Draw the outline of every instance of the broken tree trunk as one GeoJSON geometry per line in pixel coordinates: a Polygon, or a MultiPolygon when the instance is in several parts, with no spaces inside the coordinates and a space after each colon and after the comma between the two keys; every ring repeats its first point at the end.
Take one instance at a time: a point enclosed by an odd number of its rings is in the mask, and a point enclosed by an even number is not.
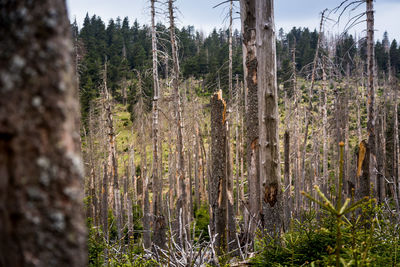
{"type": "Polygon", "coordinates": [[[211,99],[211,164],[210,195],[210,204],[212,212],[212,216],[210,218],[210,223],[213,235],[217,234],[216,239],[217,254],[221,255],[227,252],[227,184],[226,161],[227,158],[226,153],[226,104],[222,97],[222,91],[214,94],[211,99]]]}

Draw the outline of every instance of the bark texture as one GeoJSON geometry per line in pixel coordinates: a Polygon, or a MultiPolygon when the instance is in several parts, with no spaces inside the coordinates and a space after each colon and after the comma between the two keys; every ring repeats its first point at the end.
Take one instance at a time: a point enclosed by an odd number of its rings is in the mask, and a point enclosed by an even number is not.
{"type": "Polygon", "coordinates": [[[165,219],[163,214],[162,195],[162,180],[158,159],[159,149],[158,145],[159,141],[159,119],[158,102],[160,94],[159,93],[158,67],[157,48],[157,43],[155,19],[155,0],[151,0],[152,41],[153,72],[153,85],[154,89],[153,106],[153,123],[152,127],[153,149],[153,195],[153,213],[154,217],[153,227],[154,233],[153,240],[156,245],[160,247],[164,247],[166,242],[165,233],[165,228],[166,224],[165,219]]]}
{"type": "Polygon", "coordinates": [[[177,161],[178,165],[177,172],[179,195],[177,203],[177,217],[179,222],[179,216],[182,216],[182,223],[179,228],[180,234],[180,241],[182,245],[186,234],[186,229],[188,222],[187,198],[187,194],[185,176],[185,171],[183,141],[183,131],[182,108],[181,99],[179,91],[179,81],[180,71],[177,47],[175,31],[174,0],[169,0],[168,3],[170,29],[169,33],[170,33],[171,50],[173,63],[173,77],[174,99],[175,118],[176,122],[177,132],[177,141],[176,145],[177,157],[177,161]]]}
{"type": "Polygon", "coordinates": [[[60,0],[44,0],[38,5],[31,1],[13,1],[1,0],[0,5],[0,72],[0,232],[0,266],[86,266],[86,239],[83,206],[82,208],[83,168],[80,154],[77,92],[72,56],[73,51],[65,2],[60,0]]]}
{"type": "Polygon", "coordinates": [[[257,81],[257,68],[256,45],[256,28],[255,5],[255,0],[241,0],[241,15],[243,38],[243,48],[245,92],[245,118],[246,140],[246,157],[248,176],[248,189],[249,193],[248,206],[250,217],[248,221],[250,225],[245,229],[250,229],[250,236],[254,233],[255,229],[260,217],[260,189],[259,166],[259,152],[258,139],[259,135],[258,116],[258,104],[257,81]]]}
{"type": "Polygon", "coordinates": [[[374,104],[375,100],[374,79],[374,21],[373,0],[366,0],[367,28],[367,97],[367,103],[368,115],[367,128],[368,140],[366,158],[366,162],[368,163],[369,169],[368,171],[364,170],[360,184],[359,193],[360,197],[369,196],[370,192],[370,185],[371,181],[374,181],[376,167],[375,152],[376,151],[375,146],[375,115],[374,104]]]}
{"type": "Polygon", "coordinates": [[[258,106],[260,158],[260,171],[261,193],[263,201],[260,205],[265,204],[263,207],[263,219],[264,229],[269,233],[273,235],[279,233],[282,226],[282,199],[279,146],[278,131],[279,116],[278,115],[278,99],[276,69],[276,52],[275,37],[274,14],[274,6],[272,0],[258,0],[255,5],[256,15],[256,24],[257,32],[256,37],[258,66],[257,67],[258,89],[258,96],[259,104],[258,106]]]}
{"type": "Polygon", "coordinates": [[[210,203],[212,211],[211,221],[210,224],[212,228],[212,233],[213,235],[217,234],[216,241],[217,253],[221,255],[227,250],[227,183],[226,160],[227,159],[226,152],[226,106],[225,102],[222,98],[222,92],[220,91],[214,94],[211,99],[211,156],[210,203]]]}

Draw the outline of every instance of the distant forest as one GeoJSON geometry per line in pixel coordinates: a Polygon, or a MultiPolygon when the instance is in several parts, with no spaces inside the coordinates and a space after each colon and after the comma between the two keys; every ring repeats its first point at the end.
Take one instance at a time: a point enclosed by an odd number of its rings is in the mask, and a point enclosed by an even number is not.
{"type": "MultiPolygon", "coordinates": [[[[107,83],[115,99],[122,103],[124,97],[119,89],[122,83],[137,76],[133,70],[144,72],[152,67],[151,29],[148,25],[139,23],[136,19],[131,26],[128,17],[109,20],[107,25],[100,17],[95,15],[91,17],[87,14],[84,20],[82,28],[78,27],[76,20],[71,25],[75,42],[76,61],[80,78],[80,94],[83,122],[86,119],[91,100],[99,96],[102,82],[102,72],[105,60],[108,61],[107,83]]],[[[179,56],[183,78],[193,77],[202,80],[202,94],[210,94],[217,88],[222,90],[226,95],[228,91],[228,43],[229,29],[215,29],[207,37],[192,26],[186,26],[176,30],[179,48],[179,56]]],[[[307,28],[294,28],[287,34],[282,28],[278,30],[276,46],[278,75],[278,83],[290,88],[289,84],[292,73],[291,58],[292,47],[296,46],[296,67],[299,75],[305,77],[311,73],[312,63],[316,48],[319,34],[317,30],[311,31],[307,28]]],[[[364,63],[367,56],[365,39],[358,39],[349,33],[331,38],[325,38],[326,43],[321,46],[321,54],[328,54],[328,42],[332,42],[336,48],[332,57],[336,66],[339,66],[344,75],[349,65],[350,75],[356,65],[351,63],[357,53],[364,63]]],[[[398,75],[400,68],[400,47],[394,38],[390,43],[388,33],[384,32],[382,41],[376,41],[375,48],[376,65],[379,73],[387,73],[389,61],[392,66],[392,71],[398,75]]],[[[158,35],[158,48],[160,52],[159,73],[161,78],[166,78],[168,57],[171,53],[170,43],[168,39],[168,27],[158,22],[156,27],[158,35]]],[[[240,33],[237,29],[233,31],[233,56],[232,60],[233,76],[239,75],[241,80],[243,76],[242,49],[242,38],[240,33]]],[[[148,107],[152,106],[150,100],[153,96],[153,89],[152,78],[149,74],[144,81],[144,90],[149,97],[148,107]]],[[[130,100],[135,98],[135,84],[131,83],[127,93],[130,100]]]]}

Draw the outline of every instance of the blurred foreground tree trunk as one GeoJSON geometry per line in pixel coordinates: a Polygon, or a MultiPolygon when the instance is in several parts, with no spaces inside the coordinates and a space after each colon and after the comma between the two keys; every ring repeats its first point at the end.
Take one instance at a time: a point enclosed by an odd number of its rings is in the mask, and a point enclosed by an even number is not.
{"type": "Polygon", "coordinates": [[[83,169],[80,153],[77,91],[72,56],[73,52],[65,2],[60,0],[43,0],[39,5],[33,1],[15,1],[0,0],[0,37],[0,139],[0,266],[86,266],[87,260],[84,214],[82,205],[83,189],[82,177],[83,169]]]}

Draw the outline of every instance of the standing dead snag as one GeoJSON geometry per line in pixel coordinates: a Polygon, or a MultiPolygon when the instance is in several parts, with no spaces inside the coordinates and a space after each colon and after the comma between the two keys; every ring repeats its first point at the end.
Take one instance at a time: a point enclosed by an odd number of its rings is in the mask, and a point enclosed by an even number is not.
{"type": "Polygon", "coordinates": [[[212,211],[212,215],[210,218],[210,223],[212,230],[212,234],[218,234],[216,238],[216,246],[220,255],[227,251],[227,183],[226,160],[226,104],[222,97],[222,91],[214,94],[211,99],[211,175],[209,183],[210,183],[210,203],[212,211]]]}
{"type": "Polygon", "coordinates": [[[153,149],[153,212],[154,218],[153,227],[154,233],[153,240],[156,245],[160,247],[164,247],[166,241],[165,238],[165,219],[163,215],[162,194],[162,180],[158,159],[159,128],[159,119],[158,102],[160,94],[159,92],[158,68],[156,26],[155,23],[155,0],[151,0],[151,16],[152,26],[151,30],[152,34],[152,46],[153,68],[153,85],[154,89],[153,106],[153,123],[152,127],[153,149]]]}
{"type": "Polygon", "coordinates": [[[77,89],[72,57],[72,46],[65,2],[58,0],[43,0],[38,6],[29,1],[17,0],[11,1],[3,0],[0,4],[0,37],[0,134],[0,266],[86,266],[87,262],[83,201],[83,167],[80,154],[79,142],[77,89]]]}
{"type": "Polygon", "coordinates": [[[263,208],[263,221],[265,230],[272,235],[279,234],[282,223],[282,197],[280,181],[281,180],[278,132],[279,117],[278,116],[278,102],[276,68],[276,49],[275,40],[273,0],[258,0],[255,5],[256,15],[256,29],[257,59],[258,63],[257,67],[258,95],[259,144],[260,176],[261,187],[263,199],[265,204],[263,208]]]}
{"type": "Polygon", "coordinates": [[[285,228],[288,229],[287,226],[289,225],[292,212],[291,207],[292,209],[292,204],[293,202],[291,194],[291,189],[290,168],[290,134],[288,130],[286,130],[284,134],[284,174],[285,196],[285,203],[284,201],[285,207],[285,228]]]}
{"type": "Polygon", "coordinates": [[[110,205],[113,209],[113,213],[116,220],[116,225],[118,237],[120,240],[121,236],[122,219],[121,212],[121,206],[119,185],[118,168],[115,137],[112,109],[112,101],[107,85],[107,59],[104,66],[103,79],[104,86],[103,91],[103,110],[105,114],[107,131],[108,159],[108,169],[109,173],[107,174],[109,181],[109,188],[110,196],[109,200],[111,205],[110,205]]]}
{"type": "Polygon", "coordinates": [[[107,164],[103,163],[103,177],[101,191],[102,196],[101,211],[100,216],[101,214],[101,221],[103,233],[105,239],[108,243],[109,238],[108,229],[108,175],[107,164]]]}
{"type": "Polygon", "coordinates": [[[361,198],[370,195],[370,185],[371,181],[374,181],[376,165],[375,154],[375,119],[374,102],[375,98],[374,81],[374,23],[373,4],[373,0],[366,0],[367,28],[367,70],[368,74],[367,85],[367,99],[368,119],[367,123],[368,143],[362,141],[359,148],[360,151],[358,161],[357,177],[360,177],[360,184],[357,195],[361,198]],[[365,147],[365,159],[361,162],[361,152],[363,147],[365,147]],[[362,166],[362,176],[360,172],[360,163],[362,166]],[[364,167],[364,162],[368,165],[364,167]]]}
{"type": "Polygon", "coordinates": [[[369,152],[370,154],[370,149],[368,143],[364,140],[362,140],[359,145],[358,153],[357,158],[357,170],[356,177],[357,175],[356,186],[356,192],[357,198],[361,199],[362,198],[366,196],[369,196],[370,189],[369,178],[370,174],[369,163],[370,158],[368,156],[369,152]]]}
{"type": "Polygon", "coordinates": [[[393,180],[394,184],[392,185],[393,191],[393,197],[395,201],[396,207],[397,212],[400,214],[400,208],[399,204],[400,196],[400,176],[399,178],[400,172],[400,165],[399,158],[400,154],[399,135],[398,126],[399,128],[398,119],[398,92],[399,88],[396,88],[395,82],[394,84],[393,82],[394,89],[393,87],[394,92],[395,90],[393,99],[394,105],[394,113],[393,118],[394,122],[393,133],[394,138],[393,147],[393,168],[394,178],[393,180]]]}
{"type": "Polygon", "coordinates": [[[248,202],[250,215],[250,219],[245,220],[250,223],[250,227],[246,227],[246,229],[250,229],[250,237],[254,234],[259,219],[260,209],[260,191],[259,168],[259,152],[258,139],[259,135],[258,116],[258,104],[257,81],[257,72],[256,41],[256,29],[255,6],[255,0],[241,0],[241,15],[243,38],[243,46],[245,97],[245,117],[246,139],[246,147],[248,178],[248,184],[249,198],[248,202]]]}
{"type": "Polygon", "coordinates": [[[233,176],[233,156],[230,139],[231,131],[233,124],[231,110],[233,106],[234,98],[233,100],[232,63],[232,38],[233,4],[233,0],[230,0],[229,19],[230,22],[229,27],[229,46],[229,75],[228,79],[229,87],[229,100],[228,104],[229,116],[227,116],[226,129],[227,127],[227,139],[226,143],[227,155],[227,184],[228,208],[228,235],[229,251],[237,251],[236,232],[235,219],[234,200],[233,183],[234,185],[233,176]]]}
{"type": "Polygon", "coordinates": [[[171,48],[173,64],[173,78],[175,118],[176,122],[177,130],[177,142],[176,147],[178,160],[177,158],[178,165],[177,172],[178,179],[179,195],[177,205],[177,220],[182,215],[182,224],[179,230],[181,232],[180,237],[181,244],[184,244],[183,239],[185,239],[186,229],[188,222],[187,198],[185,176],[184,156],[183,147],[183,130],[182,111],[182,107],[179,90],[179,80],[180,72],[176,39],[175,32],[174,1],[175,0],[168,0],[169,17],[170,25],[170,34],[171,48]]]}

